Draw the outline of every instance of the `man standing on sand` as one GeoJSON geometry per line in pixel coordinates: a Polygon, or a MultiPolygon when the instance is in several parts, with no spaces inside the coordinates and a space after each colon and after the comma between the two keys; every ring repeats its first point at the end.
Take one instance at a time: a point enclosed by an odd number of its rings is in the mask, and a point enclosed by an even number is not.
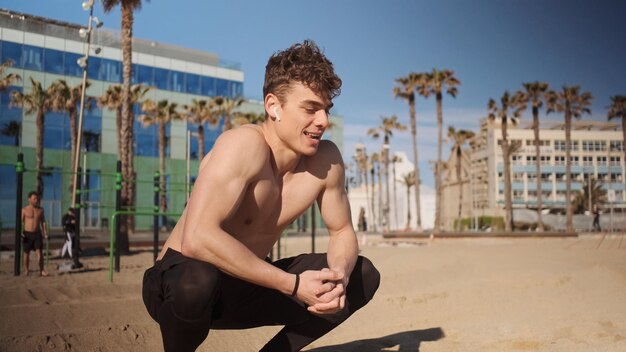
{"type": "Polygon", "coordinates": [[[264,90],[265,121],[261,126],[247,125],[223,133],[201,163],[199,174],[187,206],[164,246],[154,267],[147,270],[144,276],[143,298],[150,315],[159,323],[166,351],[194,351],[206,338],[210,329],[240,329],[271,325],[284,325],[283,329],[264,346],[262,351],[298,351],[336,327],[371,300],[379,285],[380,275],[369,259],[357,255],[358,249],[344,186],[344,168],[340,152],[333,143],[321,138],[329,123],[328,114],[334,97],[339,94],[341,83],[330,62],[312,41],[304,41],[272,56],[266,67],[264,90]],[[316,201],[329,232],[328,252],[324,254],[305,254],[272,262],[266,257],[283,230],[316,201]]]}
{"type": "Polygon", "coordinates": [[[23,231],[22,236],[24,256],[24,271],[25,275],[29,275],[29,254],[34,249],[36,253],[40,271],[40,276],[48,276],[48,273],[44,269],[44,263],[42,253],[43,243],[43,239],[47,240],[48,238],[47,227],[45,221],[44,211],[39,205],[39,196],[37,192],[31,191],[28,196],[28,205],[22,209],[21,216],[21,220],[23,224],[23,231]]]}

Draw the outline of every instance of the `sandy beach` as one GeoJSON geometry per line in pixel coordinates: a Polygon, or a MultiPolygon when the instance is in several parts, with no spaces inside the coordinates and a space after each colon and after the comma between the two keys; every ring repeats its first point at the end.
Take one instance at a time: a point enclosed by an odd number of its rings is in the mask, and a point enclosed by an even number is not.
{"type": "MultiPolygon", "coordinates": [[[[382,275],[381,286],[372,302],[331,333],[306,348],[311,351],[626,351],[626,240],[620,235],[609,236],[602,241],[600,236],[587,235],[576,238],[490,238],[387,241],[378,236],[369,236],[361,252],[373,261],[382,275]]],[[[152,252],[137,247],[131,255],[121,257],[121,272],[115,274],[113,284],[108,281],[108,254],[88,256],[81,259],[86,268],[75,272],[59,272],[56,267],[67,260],[52,259],[48,267],[51,277],[39,278],[36,271],[28,277],[13,277],[13,260],[4,252],[0,262],[0,351],[162,351],[158,325],[148,316],[141,299],[141,280],[144,270],[152,264],[152,252]]],[[[277,330],[278,326],[238,331],[213,331],[198,351],[257,351],[277,330]]],[[[310,250],[310,239],[299,237],[283,241],[283,254],[292,255],[310,250]]],[[[327,238],[320,237],[316,245],[317,250],[324,250],[327,238]]]]}

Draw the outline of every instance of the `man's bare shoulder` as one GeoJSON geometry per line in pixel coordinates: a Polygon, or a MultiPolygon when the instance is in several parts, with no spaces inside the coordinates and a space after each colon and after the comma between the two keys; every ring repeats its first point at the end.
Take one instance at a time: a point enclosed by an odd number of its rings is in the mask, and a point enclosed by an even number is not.
{"type": "Polygon", "coordinates": [[[238,128],[226,131],[220,135],[216,141],[214,146],[202,162],[200,169],[202,170],[206,164],[222,164],[226,163],[231,164],[236,164],[243,168],[249,169],[255,169],[255,166],[262,167],[267,159],[269,154],[269,148],[260,127],[251,125],[245,125],[238,128]]]}

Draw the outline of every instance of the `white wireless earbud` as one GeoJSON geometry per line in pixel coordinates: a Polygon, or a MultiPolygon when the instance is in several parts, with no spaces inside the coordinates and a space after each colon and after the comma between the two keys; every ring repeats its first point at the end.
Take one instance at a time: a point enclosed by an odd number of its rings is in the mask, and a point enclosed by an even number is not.
{"type": "Polygon", "coordinates": [[[277,121],[280,121],[281,120],[277,111],[277,107],[274,107],[273,110],[273,112],[275,116],[277,121]]]}

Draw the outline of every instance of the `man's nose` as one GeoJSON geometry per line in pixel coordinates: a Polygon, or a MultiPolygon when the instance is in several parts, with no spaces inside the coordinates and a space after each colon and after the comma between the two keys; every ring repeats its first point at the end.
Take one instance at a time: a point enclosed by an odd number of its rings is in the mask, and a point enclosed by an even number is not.
{"type": "Polygon", "coordinates": [[[320,110],[316,115],[315,125],[320,128],[326,129],[328,127],[329,123],[329,117],[326,111],[324,110],[320,110]]]}

